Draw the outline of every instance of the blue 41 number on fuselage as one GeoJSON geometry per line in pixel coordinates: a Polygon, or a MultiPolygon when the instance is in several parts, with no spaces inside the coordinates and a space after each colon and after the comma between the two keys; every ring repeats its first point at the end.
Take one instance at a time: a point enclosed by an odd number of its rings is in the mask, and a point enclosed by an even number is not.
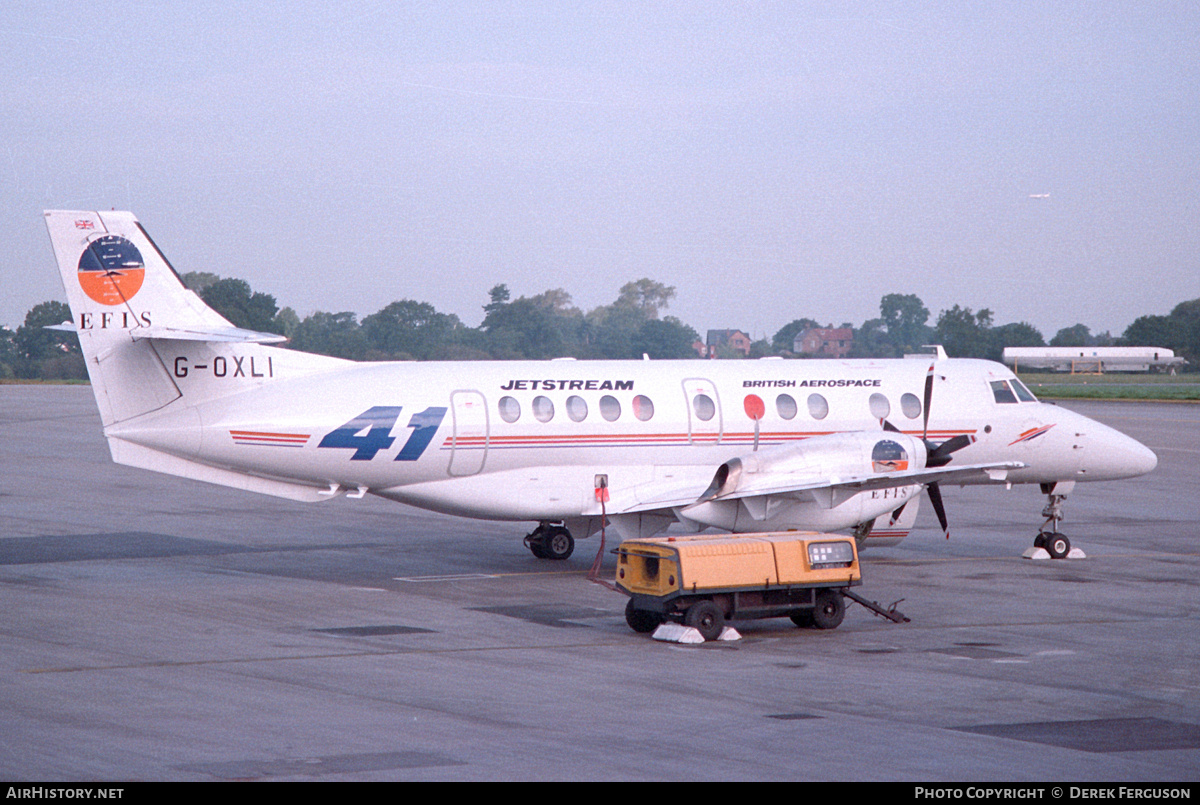
{"type": "MultiPolygon", "coordinates": [[[[402,410],[402,406],[374,406],[353,419],[325,435],[317,447],[324,448],[339,448],[356,450],[349,460],[372,460],[379,451],[389,449],[396,440],[390,434],[402,410]]],[[[444,407],[430,407],[411,416],[407,426],[413,431],[394,460],[398,461],[416,461],[431,442],[448,409],[444,407]]]]}

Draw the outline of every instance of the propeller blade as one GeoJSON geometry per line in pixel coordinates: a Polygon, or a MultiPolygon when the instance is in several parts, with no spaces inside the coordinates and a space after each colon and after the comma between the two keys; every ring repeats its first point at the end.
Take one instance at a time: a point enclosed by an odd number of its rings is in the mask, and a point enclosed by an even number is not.
{"type": "Polygon", "coordinates": [[[934,377],[935,365],[931,364],[927,373],[924,390],[923,419],[923,440],[927,440],[928,426],[933,387],[934,377]]]}
{"type": "Polygon", "coordinates": [[[928,485],[927,490],[930,500],[947,540],[949,535],[948,523],[938,483],[935,482],[928,485]]]}
{"type": "Polygon", "coordinates": [[[904,501],[906,502],[893,511],[889,524],[889,526],[895,525],[907,505],[908,501],[904,501]]]}
{"type": "Polygon", "coordinates": [[[885,418],[882,422],[883,430],[887,432],[902,433],[902,431],[887,420],[885,418]]]}
{"type": "Polygon", "coordinates": [[[965,434],[961,434],[948,440],[928,451],[926,467],[939,467],[950,463],[952,453],[969,445],[975,441],[975,437],[965,434]]]}

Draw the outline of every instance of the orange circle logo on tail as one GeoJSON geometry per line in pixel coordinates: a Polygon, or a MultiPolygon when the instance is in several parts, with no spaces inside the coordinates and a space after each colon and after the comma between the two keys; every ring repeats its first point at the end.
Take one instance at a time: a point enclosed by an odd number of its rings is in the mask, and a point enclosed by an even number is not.
{"type": "Polygon", "coordinates": [[[92,241],[81,255],[78,268],[78,276],[81,287],[89,298],[101,304],[112,306],[121,304],[133,298],[142,285],[145,272],[143,259],[137,248],[127,239],[114,235],[106,235],[92,241]]]}

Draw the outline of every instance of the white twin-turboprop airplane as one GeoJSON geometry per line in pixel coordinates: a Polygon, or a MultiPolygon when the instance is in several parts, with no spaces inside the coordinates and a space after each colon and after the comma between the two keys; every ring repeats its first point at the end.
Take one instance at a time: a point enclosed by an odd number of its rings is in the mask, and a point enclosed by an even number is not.
{"type": "Polygon", "coordinates": [[[944,530],[946,519],[938,484],[1039,484],[1050,499],[1036,543],[1057,557],[1067,554],[1070,544],[1057,530],[1064,498],[1077,482],[1126,478],[1150,472],[1158,460],[1148,448],[1117,431],[1060,407],[1040,403],[1007,367],[991,362],[935,356],[920,359],[819,361],[533,361],[429,363],[359,363],[280,348],[282,336],[237,329],[188,290],[131,212],[48,211],[46,221],[113,458],[118,463],[300,501],[375,495],[427,509],[475,518],[539,522],[525,542],[539,558],[563,559],[606,521],[624,538],[652,535],[676,523],[696,531],[711,527],[735,532],[851,529],[863,544],[894,544],[912,528],[920,492],[926,489],[944,530]]]}

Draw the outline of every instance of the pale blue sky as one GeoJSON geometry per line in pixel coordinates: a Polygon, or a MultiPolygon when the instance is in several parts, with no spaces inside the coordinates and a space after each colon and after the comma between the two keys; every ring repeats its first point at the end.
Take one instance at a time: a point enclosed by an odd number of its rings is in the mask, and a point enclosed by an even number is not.
{"type": "Polygon", "coordinates": [[[303,2],[244,8],[229,3],[8,2],[0,27],[0,226],[10,245],[0,263],[0,323],[16,326],[34,303],[63,296],[40,214],[44,208],[132,209],[178,268],[244,278],[299,312],[355,310],[362,317],[401,297],[427,301],[475,326],[491,285],[506,282],[515,296],[563,286],[585,310],[612,301],[622,283],[645,276],[678,287],[670,312],[698,329],[738,327],[767,338],[794,317],[861,324],[887,292],[916,293],[935,314],[953,304],[994,309],[996,324],[1028,320],[1048,337],[1077,321],[1119,334],[1134,318],[1200,295],[1200,7],[1193,3],[607,3],[303,2]]]}

